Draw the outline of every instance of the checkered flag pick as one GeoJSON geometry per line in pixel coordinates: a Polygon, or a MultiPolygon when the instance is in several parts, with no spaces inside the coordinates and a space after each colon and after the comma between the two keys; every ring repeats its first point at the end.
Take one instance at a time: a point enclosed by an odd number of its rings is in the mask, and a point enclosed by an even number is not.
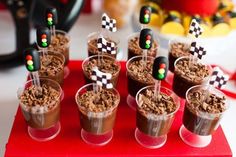
{"type": "Polygon", "coordinates": [[[190,51],[189,52],[194,56],[199,57],[197,58],[202,59],[202,56],[206,55],[206,49],[205,51],[204,47],[198,46],[196,42],[192,42],[191,44],[190,51]]]}
{"type": "Polygon", "coordinates": [[[221,71],[219,67],[215,67],[213,70],[213,72],[209,82],[209,84],[214,86],[215,87],[222,88],[227,82],[229,78],[229,77],[228,75],[224,75],[222,71],[221,71]]]}
{"type": "Polygon", "coordinates": [[[96,84],[105,88],[109,89],[113,88],[113,84],[111,82],[112,75],[109,73],[104,73],[99,70],[98,71],[98,67],[94,67],[92,71],[91,79],[96,82],[96,84]]]}
{"type": "Polygon", "coordinates": [[[197,38],[202,34],[203,30],[203,28],[201,28],[201,27],[197,21],[196,19],[192,19],[189,30],[189,34],[191,34],[195,36],[197,38]]]}
{"type": "Polygon", "coordinates": [[[102,16],[102,28],[104,28],[110,30],[112,32],[116,32],[117,31],[116,24],[116,20],[115,19],[111,19],[107,16],[108,15],[104,13],[102,16]]]}
{"type": "Polygon", "coordinates": [[[105,38],[101,37],[102,38],[98,38],[97,43],[97,47],[99,51],[104,52],[111,54],[116,54],[115,43],[113,42],[108,42],[105,38]]]}

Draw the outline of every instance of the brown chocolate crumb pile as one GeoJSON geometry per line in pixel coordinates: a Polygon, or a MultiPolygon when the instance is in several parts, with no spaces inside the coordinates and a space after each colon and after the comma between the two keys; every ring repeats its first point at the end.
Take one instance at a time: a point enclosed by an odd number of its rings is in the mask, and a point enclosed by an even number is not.
{"type": "Polygon", "coordinates": [[[185,43],[182,43],[179,42],[171,44],[170,52],[172,55],[173,56],[177,58],[184,56],[188,56],[190,54],[189,52],[190,46],[185,43]]]}
{"type": "Polygon", "coordinates": [[[189,93],[188,97],[190,104],[188,104],[188,107],[192,108],[194,110],[199,110],[204,112],[213,113],[221,113],[225,111],[226,110],[226,106],[225,101],[226,100],[225,96],[221,97],[220,97],[216,95],[211,93],[209,94],[207,94],[207,91],[205,90],[196,90],[198,91],[194,91],[190,93],[189,93]],[[206,99],[206,95],[208,95],[208,96],[206,99]],[[204,100],[205,98],[205,102],[204,100]]]}
{"type": "Polygon", "coordinates": [[[35,113],[40,112],[47,111],[51,110],[54,106],[58,104],[55,99],[59,97],[60,95],[59,91],[58,91],[51,87],[45,84],[44,84],[40,87],[38,87],[33,85],[28,88],[24,91],[20,97],[20,101],[23,106],[24,104],[25,109],[27,110],[31,109],[31,112],[35,113]]]}
{"type": "MultiPolygon", "coordinates": [[[[143,51],[139,46],[139,37],[135,37],[131,39],[130,39],[128,43],[128,49],[134,53],[138,55],[141,55],[143,51]]],[[[154,56],[157,52],[156,47],[157,49],[158,45],[156,41],[154,39],[153,45],[152,43],[152,47],[149,51],[148,49],[148,55],[150,56],[154,56]]]]}
{"type": "Polygon", "coordinates": [[[191,66],[189,66],[189,58],[185,58],[183,59],[178,61],[175,68],[175,74],[177,74],[186,79],[194,82],[202,82],[208,75],[209,77],[210,72],[208,68],[204,65],[196,62],[191,64],[191,66]]]}
{"type": "Polygon", "coordinates": [[[108,59],[104,57],[104,58],[100,60],[100,64],[98,66],[98,59],[90,59],[89,62],[84,65],[85,70],[89,75],[90,76],[92,75],[92,71],[93,67],[97,66],[99,70],[105,73],[111,73],[112,75],[116,74],[119,70],[119,66],[116,64],[115,60],[108,59]]]}
{"type": "Polygon", "coordinates": [[[130,72],[129,72],[131,76],[133,76],[134,79],[140,81],[140,82],[144,82],[146,84],[150,84],[154,83],[154,81],[152,75],[152,70],[153,62],[151,61],[147,61],[146,66],[144,66],[144,61],[141,59],[142,60],[134,61],[133,62],[129,64],[128,68],[130,72]]]}
{"type": "Polygon", "coordinates": [[[39,71],[40,76],[55,76],[58,72],[62,71],[64,66],[62,62],[58,57],[51,55],[47,54],[49,55],[44,56],[40,56],[41,64],[41,69],[39,71]]]}
{"type": "Polygon", "coordinates": [[[177,105],[174,101],[173,98],[163,93],[160,93],[156,98],[154,95],[154,91],[152,90],[147,89],[145,92],[145,93],[139,95],[139,110],[140,110],[146,114],[150,113],[153,114],[159,115],[172,113],[172,112],[176,111],[177,107],[177,105]]]}
{"type": "Polygon", "coordinates": [[[87,109],[87,111],[94,112],[101,112],[106,111],[110,109],[118,103],[117,101],[119,101],[118,98],[118,96],[116,95],[111,91],[104,89],[101,88],[99,92],[95,93],[97,92],[92,91],[88,91],[77,98],[79,104],[87,109]]]}
{"type": "Polygon", "coordinates": [[[51,44],[49,46],[49,50],[57,51],[59,52],[63,52],[66,47],[65,46],[68,42],[69,44],[69,39],[65,36],[61,34],[57,34],[54,36],[52,36],[51,44]]]}

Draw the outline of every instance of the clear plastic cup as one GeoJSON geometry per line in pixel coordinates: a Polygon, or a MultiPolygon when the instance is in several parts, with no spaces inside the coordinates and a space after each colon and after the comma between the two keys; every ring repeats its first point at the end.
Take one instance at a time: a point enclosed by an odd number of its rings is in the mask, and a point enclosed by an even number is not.
{"type": "MultiPolygon", "coordinates": [[[[41,86],[44,84],[50,87],[59,92],[59,96],[49,96],[51,100],[48,104],[44,104],[44,107],[37,105],[37,104],[36,100],[32,101],[32,105],[34,105],[34,107],[27,105],[25,101],[23,101],[20,99],[24,92],[28,89],[32,87],[33,83],[34,80],[30,80],[25,83],[24,86],[19,88],[17,92],[17,97],[18,95],[19,102],[23,115],[28,126],[28,133],[32,139],[39,141],[47,141],[52,139],[56,137],[59,133],[61,128],[60,121],[60,104],[62,93],[63,93],[61,88],[59,84],[55,81],[45,78],[40,78],[40,82],[41,86]]],[[[37,93],[33,93],[31,94],[35,94],[37,93]]]]}
{"type": "Polygon", "coordinates": [[[203,79],[199,80],[195,79],[196,80],[191,80],[187,77],[184,75],[182,75],[182,71],[176,67],[176,64],[178,64],[178,62],[184,60],[189,59],[189,56],[179,57],[175,62],[175,68],[173,82],[172,88],[175,93],[180,97],[184,99],[185,99],[185,96],[188,89],[196,85],[205,84],[207,83],[212,70],[211,67],[212,66],[206,65],[203,63],[200,64],[204,65],[208,69],[209,73],[209,75],[203,79]]]}
{"type": "MultiPolygon", "coordinates": [[[[224,112],[218,113],[210,113],[197,110],[191,108],[189,104],[190,102],[189,97],[188,97],[191,92],[202,90],[207,90],[209,89],[208,85],[198,85],[189,89],[186,94],[186,102],[183,117],[183,124],[180,129],[179,132],[181,139],[187,144],[193,147],[205,147],[210,144],[212,138],[212,134],[216,131],[224,114],[228,109],[229,108],[229,104],[227,100],[225,100],[226,109],[224,112]]],[[[215,88],[211,88],[210,92],[211,94],[215,94],[216,96],[221,97],[226,96],[222,92],[215,88]]]]}
{"type": "MultiPolygon", "coordinates": [[[[133,57],[135,56],[139,56],[143,54],[143,50],[139,47],[139,40],[140,32],[138,32],[131,34],[128,38],[128,60],[133,57]],[[137,39],[135,42],[136,37],[137,39]],[[132,40],[133,42],[130,41],[132,40]]],[[[148,51],[148,56],[154,57],[154,59],[157,55],[159,48],[159,43],[160,43],[158,38],[154,35],[153,34],[154,40],[154,41],[156,44],[156,46],[153,45],[151,49],[149,50],[148,51]]]]}
{"type": "Polygon", "coordinates": [[[115,123],[116,115],[117,108],[120,101],[120,96],[117,90],[113,88],[108,90],[117,96],[117,101],[114,102],[114,106],[108,110],[99,112],[93,112],[91,111],[87,108],[80,104],[79,99],[81,99],[81,96],[87,92],[93,90],[93,88],[98,88],[96,84],[95,83],[91,83],[84,86],[79,89],[76,94],[75,99],[78,106],[79,115],[81,128],[81,136],[84,141],[89,144],[96,145],[100,146],[105,145],[112,139],[113,135],[113,128],[115,123]]]}
{"type": "Polygon", "coordinates": [[[180,57],[189,56],[190,54],[190,53],[186,51],[190,49],[191,42],[190,40],[186,40],[181,38],[175,38],[170,40],[168,46],[169,44],[168,49],[168,55],[169,65],[169,69],[173,74],[174,70],[174,64],[176,60],[180,57]],[[175,50],[172,50],[172,46],[173,44],[177,44],[178,43],[184,44],[183,50],[187,50],[183,52],[182,50],[180,53],[179,52],[177,56],[173,55],[173,53],[171,53],[175,50]],[[186,52],[188,53],[183,53],[186,52]]]}
{"type": "MultiPolygon", "coordinates": [[[[144,87],[150,85],[154,84],[154,81],[152,76],[152,72],[149,70],[152,70],[152,65],[148,71],[149,75],[149,79],[150,78],[153,80],[150,82],[144,81],[140,81],[138,77],[139,76],[134,75],[132,69],[130,69],[130,64],[134,62],[139,61],[143,59],[142,56],[135,56],[128,60],[126,64],[127,76],[128,94],[127,98],[127,102],[128,106],[134,110],[136,110],[136,106],[137,106],[135,99],[135,97],[138,91],[144,87]]],[[[147,57],[147,61],[151,62],[153,64],[155,58],[148,56],[147,57]]]]}
{"type": "Polygon", "coordinates": [[[67,65],[69,61],[69,57],[70,41],[71,39],[68,33],[62,30],[55,30],[56,36],[57,37],[58,37],[58,38],[55,38],[56,37],[52,36],[51,43],[48,48],[48,50],[49,50],[63,54],[65,58],[65,65],[67,65]],[[59,39],[57,39],[60,38],[58,36],[60,35],[63,36],[69,41],[67,42],[63,42],[65,43],[60,42],[59,39]]]}
{"type": "MultiPolygon", "coordinates": [[[[90,65],[91,63],[93,66],[93,67],[97,66],[100,71],[102,67],[103,69],[104,63],[104,61],[108,60],[113,61],[111,62],[115,64],[113,65],[117,65],[117,70],[114,74],[113,72],[111,82],[112,83],[114,88],[116,87],[118,81],[119,75],[121,68],[121,66],[119,62],[114,58],[110,56],[106,55],[102,55],[98,56],[99,55],[93,55],[95,56],[91,56],[87,58],[83,61],[82,66],[83,71],[86,83],[87,84],[95,82],[91,79],[92,69],[91,67],[89,70],[86,70],[86,66],[90,65]],[[93,61],[96,60],[96,64],[92,64],[91,61],[93,61]]],[[[108,69],[107,69],[108,71],[110,70],[108,69]]]]}
{"type": "Polygon", "coordinates": [[[52,50],[51,51],[60,53],[64,55],[65,59],[64,78],[67,78],[70,72],[70,71],[67,65],[68,65],[69,61],[70,45],[71,39],[70,35],[66,32],[62,30],[55,30],[56,37],[54,36],[52,36],[51,43],[48,48],[48,50],[52,50]],[[69,42],[60,42],[59,39],[61,39],[60,36],[66,37],[64,38],[69,42]]]}
{"type": "Polygon", "coordinates": [[[147,90],[153,90],[154,92],[154,84],[153,86],[149,86],[145,87],[140,90],[139,91],[136,96],[136,101],[138,105],[137,107],[136,116],[136,124],[135,137],[138,143],[147,148],[149,148],[153,149],[162,147],[165,143],[167,139],[167,135],[171,127],[175,117],[175,115],[178,110],[180,105],[179,98],[170,90],[166,88],[162,87],[160,88],[160,92],[169,96],[172,97],[176,105],[176,110],[173,112],[168,114],[158,115],[151,113],[144,113],[140,104],[139,105],[139,100],[140,94],[144,93],[147,90]]]}
{"type": "Polygon", "coordinates": [[[119,49],[118,47],[120,42],[119,37],[118,39],[115,35],[111,34],[107,35],[105,34],[103,35],[106,40],[110,39],[111,41],[115,43],[116,47],[115,45],[116,54],[111,54],[100,52],[98,51],[97,44],[97,39],[99,38],[100,34],[100,32],[92,32],[94,33],[90,33],[87,37],[87,44],[88,54],[89,58],[91,56],[98,55],[98,53],[102,53],[110,56],[114,58],[116,58],[118,53],[119,53],[119,49]]]}
{"type": "Polygon", "coordinates": [[[41,68],[39,71],[39,76],[43,78],[48,78],[54,80],[60,84],[61,85],[63,84],[64,76],[64,66],[65,60],[64,56],[60,53],[49,50],[45,50],[45,52],[41,51],[39,51],[41,60],[41,68]],[[60,65],[55,65],[55,68],[51,68],[47,67],[52,65],[50,64],[52,63],[48,64],[45,59],[42,64],[42,58],[49,58],[47,57],[52,57],[61,63],[60,65]],[[42,65],[43,63],[45,66],[42,65]]]}

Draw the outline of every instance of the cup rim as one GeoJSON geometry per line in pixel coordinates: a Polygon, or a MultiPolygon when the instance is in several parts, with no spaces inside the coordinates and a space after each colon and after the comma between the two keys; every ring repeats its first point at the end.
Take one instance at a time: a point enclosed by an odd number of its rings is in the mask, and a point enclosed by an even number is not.
{"type": "MultiPolygon", "coordinates": [[[[153,48],[153,49],[158,51],[161,47],[160,46],[160,40],[158,36],[156,35],[154,31],[152,31],[153,33],[154,41],[158,42],[157,43],[157,47],[155,48],[153,48]]],[[[129,41],[134,37],[139,37],[140,32],[134,32],[127,37],[128,39],[128,43],[129,45],[129,41]]],[[[149,49],[148,51],[150,51],[149,49]]]]}
{"type": "MultiPolygon", "coordinates": [[[[51,55],[55,56],[53,55],[55,54],[60,56],[60,60],[63,62],[62,63],[63,68],[65,63],[65,58],[63,54],[59,53],[58,51],[54,51],[46,49],[45,51],[48,52],[53,53],[51,55]],[[61,60],[61,59],[62,59],[63,60],[61,60]]],[[[41,49],[37,51],[39,52],[37,53],[40,53],[40,56],[43,52],[43,50],[41,49]]]]}
{"type": "MultiPolygon", "coordinates": [[[[179,43],[186,44],[189,46],[191,45],[191,42],[190,41],[186,39],[182,39],[175,37],[171,38],[168,42],[168,53],[170,53],[171,48],[171,44],[175,43],[179,43]]],[[[187,54],[186,56],[188,56],[187,54]]]]}
{"type": "MultiPolygon", "coordinates": [[[[206,80],[208,80],[212,72],[212,68],[211,65],[203,63],[201,62],[203,61],[197,58],[197,61],[201,61],[199,63],[205,66],[209,71],[209,75],[203,79],[203,81],[206,80]]],[[[175,70],[178,68],[176,68],[176,64],[182,59],[190,59],[190,56],[184,56],[180,57],[177,59],[176,60],[174,63],[174,70],[175,68],[174,72],[175,74],[175,70]]]]}
{"type": "MultiPolygon", "coordinates": [[[[151,113],[148,114],[151,115],[151,117],[160,118],[158,117],[169,116],[173,115],[179,110],[180,106],[180,100],[178,96],[171,90],[165,87],[161,86],[160,89],[163,89],[171,93],[171,97],[172,97],[177,106],[175,111],[172,112],[168,114],[163,114],[159,115],[151,113]],[[177,102],[175,102],[176,98],[177,100],[177,102]]],[[[144,87],[140,89],[137,93],[135,97],[135,100],[137,104],[137,107],[139,107],[138,100],[138,95],[143,91],[149,88],[155,88],[155,85],[150,85],[145,87],[144,87]]],[[[137,110],[138,112],[138,109],[137,110]]]]}
{"type": "MultiPolygon", "coordinates": [[[[63,93],[63,91],[59,83],[51,79],[43,77],[39,77],[39,80],[50,82],[50,84],[53,84],[57,86],[58,88],[59,86],[59,96],[57,97],[52,97],[56,99],[55,100],[49,104],[46,105],[50,105],[54,103],[59,100],[60,100],[61,97],[63,93]]],[[[20,86],[17,91],[18,95],[18,99],[20,106],[24,105],[26,105],[22,103],[21,104],[20,97],[25,90],[26,90],[26,85],[30,83],[32,83],[32,84],[31,86],[33,85],[32,81],[33,82],[34,79],[29,79],[31,80],[26,81],[23,86],[20,86]],[[21,89],[22,91],[20,94],[18,93],[21,89]]],[[[50,110],[46,112],[45,113],[52,111],[50,110]]],[[[54,106],[54,109],[56,106],[58,105],[54,106]]]]}
{"type": "MultiPolygon", "coordinates": [[[[118,66],[118,71],[115,73],[111,75],[114,76],[118,75],[118,73],[119,73],[121,69],[121,65],[119,61],[118,61],[114,58],[106,54],[104,54],[100,55],[101,59],[103,57],[110,59],[112,59],[114,62],[115,60],[115,62],[118,66]]],[[[98,58],[99,55],[92,55],[94,56],[90,56],[84,59],[82,63],[82,68],[83,72],[85,72],[85,68],[83,67],[85,67],[85,63],[91,59],[92,58],[98,58]]]]}
{"type": "MultiPolygon", "coordinates": [[[[225,111],[218,113],[210,113],[198,110],[198,114],[199,113],[201,114],[197,116],[201,116],[205,114],[205,115],[210,117],[212,116],[216,116],[223,115],[229,108],[229,101],[226,99],[225,101],[226,109],[225,111]]],[[[210,86],[211,85],[207,85],[205,84],[203,85],[197,85],[190,88],[186,91],[185,95],[186,99],[186,103],[190,102],[189,101],[188,96],[188,94],[192,89],[197,88],[202,88],[210,86]]],[[[226,96],[223,92],[218,89],[214,87],[212,89],[217,92],[221,95],[225,96],[226,98],[226,96]]],[[[186,104],[185,107],[187,107],[186,104]]]]}
{"type": "MultiPolygon", "coordinates": [[[[89,40],[90,42],[91,40],[96,38],[97,37],[97,39],[100,35],[100,32],[96,31],[97,32],[92,32],[88,34],[86,40],[87,38],[87,45],[89,45],[93,48],[98,48],[96,46],[89,44],[89,40]],[[96,36],[95,38],[91,38],[94,36],[96,36]]],[[[118,45],[120,44],[120,39],[118,37],[114,36],[110,36],[111,39],[112,37],[112,40],[115,44],[118,49],[118,45]]]]}
{"type": "MultiPolygon", "coordinates": [[[[142,59],[143,56],[141,55],[137,55],[139,56],[135,56],[129,59],[126,63],[126,69],[128,73],[132,72],[128,69],[130,68],[128,67],[131,62],[138,58],[142,59]]],[[[153,60],[154,63],[155,58],[151,56],[147,56],[147,59],[149,59],[153,60]]]]}
{"type": "MultiPolygon", "coordinates": [[[[80,92],[84,89],[85,89],[90,86],[95,86],[93,85],[97,86],[97,84],[95,83],[92,83],[84,85],[77,90],[75,97],[75,99],[78,109],[80,109],[80,108],[85,110],[86,112],[87,110],[87,108],[83,106],[80,105],[78,101],[79,96],[79,92],[80,92]]],[[[120,95],[118,91],[119,90],[117,90],[113,87],[112,89],[108,89],[114,91],[118,97],[118,99],[117,104],[116,104],[109,109],[108,110],[95,112],[89,111],[91,113],[100,114],[104,113],[108,113],[115,109],[116,108],[117,108],[120,102],[120,95]]]]}

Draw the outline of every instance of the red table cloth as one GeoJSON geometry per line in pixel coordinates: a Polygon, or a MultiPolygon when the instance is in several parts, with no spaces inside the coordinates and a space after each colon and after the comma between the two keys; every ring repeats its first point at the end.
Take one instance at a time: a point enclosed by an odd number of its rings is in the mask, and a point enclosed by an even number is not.
{"type": "Polygon", "coordinates": [[[121,101],[118,109],[113,139],[106,146],[98,147],[89,145],[82,141],[80,134],[80,126],[76,102],[75,101],[75,95],[78,89],[84,85],[85,83],[83,76],[81,65],[82,61],[71,61],[69,65],[70,71],[69,77],[64,80],[63,91],[64,89],[65,96],[61,104],[61,131],[55,139],[45,142],[37,142],[30,138],[27,132],[27,127],[20,109],[18,107],[13,126],[6,148],[5,156],[10,157],[21,156],[19,157],[42,156],[46,157],[51,156],[60,157],[65,156],[69,157],[78,156],[100,156],[104,157],[113,156],[170,156],[185,157],[196,156],[200,157],[207,156],[228,157],[232,156],[231,151],[221,127],[220,126],[213,136],[212,141],[209,146],[202,148],[194,148],[187,145],[180,139],[178,131],[182,123],[182,111],[178,112],[170,132],[168,136],[166,144],[162,147],[158,149],[148,149],[143,147],[137,143],[134,136],[135,124],[135,112],[126,105],[127,87],[125,62],[121,63],[122,67],[117,88],[121,96],[121,101]]]}

